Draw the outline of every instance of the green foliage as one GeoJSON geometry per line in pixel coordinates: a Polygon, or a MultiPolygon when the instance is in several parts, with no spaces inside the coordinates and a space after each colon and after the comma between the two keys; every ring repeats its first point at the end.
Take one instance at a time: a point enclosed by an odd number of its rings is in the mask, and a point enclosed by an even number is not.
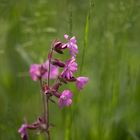
{"type": "MultiPolygon", "coordinates": [[[[61,111],[59,109],[56,105],[51,104],[50,120],[55,126],[51,131],[52,140],[127,140],[140,140],[140,113],[139,109],[140,105],[140,47],[139,32],[140,18],[140,2],[133,0],[107,0],[103,1],[97,0],[74,0],[63,0],[59,1],[55,0],[52,1],[48,0],[0,0],[0,67],[0,99],[1,103],[0,110],[0,140],[18,140],[20,137],[17,131],[25,117],[31,123],[42,111],[42,106],[40,94],[39,84],[32,81],[28,74],[29,66],[32,63],[36,63],[44,61],[47,57],[48,49],[53,39],[59,38],[63,40],[63,34],[68,33],[75,35],[78,41],[79,50],[78,61],[80,69],[79,72],[89,77],[90,81],[82,93],[78,92],[72,84],[71,88],[73,89],[74,95],[73,106],[70,108],[66,108],[61,111]]],[[[37,135],[30,132],[30,140],[45,140],[45,135],[37,135]]]]}

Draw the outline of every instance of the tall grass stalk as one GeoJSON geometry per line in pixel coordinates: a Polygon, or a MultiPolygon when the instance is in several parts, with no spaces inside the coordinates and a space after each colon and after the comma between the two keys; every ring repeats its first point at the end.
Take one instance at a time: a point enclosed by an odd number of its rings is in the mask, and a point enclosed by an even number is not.
{"type": "MultiPolygon", "coordinates": [[[[89,26],[91,14],[93,12],[91,12],[93,7],[93,3],[94,2],[90,1],[90,6],[87,13],[85,22],[84,33],[84,37],[83,48],[81,57],[82,59],[81,58],[81,63],[79,67],[80,71],[79,69],[79,74],[81,75],[83,71],[84,61],[85,61],[86,49],[88,48],[89,32],[89,26]]],[[[72,118],[73,124],[72,129],[74,134],[73,137],[75,139],[79,139],[80,133],[82,132],[79,132],[79,128],[76,127],[77,123],[81,123],[76,121],[79,121],[77,120],[77,116],[81,116],[78,114],[80,113],[79,110],[79,98],[80,100],[79,95],[79,91],[77,89],[73,89],[76,91],[74,91],[76,94],[74,100],[74,104],[72,108],[72,118]]]]}

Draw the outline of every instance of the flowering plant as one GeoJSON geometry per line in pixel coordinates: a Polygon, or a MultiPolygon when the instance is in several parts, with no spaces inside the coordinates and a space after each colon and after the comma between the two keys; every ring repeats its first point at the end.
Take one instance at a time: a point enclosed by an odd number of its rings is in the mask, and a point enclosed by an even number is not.
{"type": "Polygon", "coordinates": [[[74,77],[74,73],[78,70],[78,66],[76,62],[76,54],[78,53],[78,49],[77,42],[75,37],[69,38],[69,36],[68,35],[64,35],[65,40],[68,42],[64,43],[60,41],[54,41],[50,51],[48,55],[48,59],[45,63],[41,64],[31,64],[29,72],[31,77],[33,81],[40,81],[41,93],[43,100],[43,107],[44,109],[43,116],[39,117],[35,122],[31,124],[25,123],[19,128],[18,132],[20,133],[21,137],[23,140],[27,140],[28,139],[28,135],[27,130],[31,129],[32,130],[36,130],[40,132],[46,132],[47,134],[48,140],[50,140],[50,129],[51,125],[49,122],[49,101],[54,102],[56,102],[51,98],[55,96],[58,100],[58,104],[60,108],[61,109],[66,106],[70,106],[72,103],[72,98],[73,94],[72,93],[69,89],[65,89],[62,93],[59,92],[59,88],[65,84],[67,84],[71,82],[75,82],[77,87],[79,90],[83,89],[83,88],[88,81],[88,77],[74,77]],[[65,49],[68,49],[70,53],[70,59],[66,60],[66,62],[62,62],[61,60],[53,58],[53,55],[56,51],[56,53],[63,54],[65,49]],[[54,84],[50,85],[50,79],[54,80],[54,84]],[[61,72],[59,72],[59,68],[63,68],[61,72]]]}

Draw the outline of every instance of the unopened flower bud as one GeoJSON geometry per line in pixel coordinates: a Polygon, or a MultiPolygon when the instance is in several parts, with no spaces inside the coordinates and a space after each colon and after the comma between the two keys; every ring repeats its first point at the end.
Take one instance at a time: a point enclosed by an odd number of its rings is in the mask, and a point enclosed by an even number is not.
{"type": "Polygon", "coordinates": [[[63,84],[59,83],[57,83],[53,85],[52,89],[56,91],[58,91],[59,87],[63,84]]]}
{"type": "Polygon", "coordinates": [[[57,97],[58,99],[60,96],[60,94],[58,92],[54,91],[53,90],[53,95],[57,97]]]}
{"type": "Polygon", "coordinates": [[[64,54],[62,53],[64,52],[59,49],[54,48],[56,49],[54,49],[57,53],[62,54],[64,54]]]}
{"type": "Polygon", "coordinates": [[[53,45],[55,47],[53,48],[61,49],[62,45],[63,45],[62,42],[58,41],[55,41],[53,45]]]}
{"type": "Polygon", "coordinates": [[[74,77],[69,78],[71,79],[65,79],[69,82],[75,82],[76,80],[76,78],[74,77]]]}
{"type": "Polygon", "coordinates": [[[61,61],[59,59],[55,59],[51,61],[52,64],[60,67],[65,67],[65,64],[61,61]]]}
{"type": "Polygon", "coordinates": [[[63,54],[63,51],[62,50],[68,47],[67,46],[67,45],[59,41],[55,41],[53,44],[53,49],[58,53],[63,54]]]}

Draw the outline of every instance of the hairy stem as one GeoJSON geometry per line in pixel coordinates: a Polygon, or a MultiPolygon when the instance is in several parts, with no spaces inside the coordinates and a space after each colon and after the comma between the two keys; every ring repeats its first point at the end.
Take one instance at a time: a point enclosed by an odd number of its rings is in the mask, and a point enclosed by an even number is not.
{"type": "Polygon", "coordinates": [[[52,56],[53,52],[53,49],[51,47],[51,52],[49,54],[49,61],[48,74],[48,81],[47,82],[49,88],[50,85],[50,73],[51,61],[52,56]]]}
{"type": "Polygon", "coordinates": [[[46,102],[45,104],[46,100],[45,102],[45,96],[43,92],[43,86],[42,79],[40,79],[41,94],[43,103],[43,111],[45,122],[47,121],[46,118],[46,113],[47,115],[46,110],[47,110],[46,107],[46,102]]]}
{"type": "MultiPolygon", "coordinates": [[[[47,123],[46,121],[47,129],[48,140],[50,140],[50,136],[49,125],[49,95],[47,95],[46,98],[46,103],[45,101],[46,105],[45,104],[46,108],[46,115],[47,123]]],[[[49,87],[50,85],[50,73],[51,61],[53,50],[52,48],[51,51],[49,55],[49,61],[48,74],[47,86],[49,87]]]]}
{"type": "Polygon", "coordinates": [[[49,109],[48,98],[49,100],[48,96],[46,96],[43,92],[43,86],[42,79],[40,79],[41,95],[42,95],[43,107],[43,112],[46,125],[46,130],[48,139],[46,140],[50,140],[50,136],[49,127],[49,109]]]}
{"type": "Polygon", "coordinates": [[[49,125],[49,98],[50,97],[46,96],[46,102],[47,114],[47,130],[48,140],[50,140],[50,136],[49,125]]]}

